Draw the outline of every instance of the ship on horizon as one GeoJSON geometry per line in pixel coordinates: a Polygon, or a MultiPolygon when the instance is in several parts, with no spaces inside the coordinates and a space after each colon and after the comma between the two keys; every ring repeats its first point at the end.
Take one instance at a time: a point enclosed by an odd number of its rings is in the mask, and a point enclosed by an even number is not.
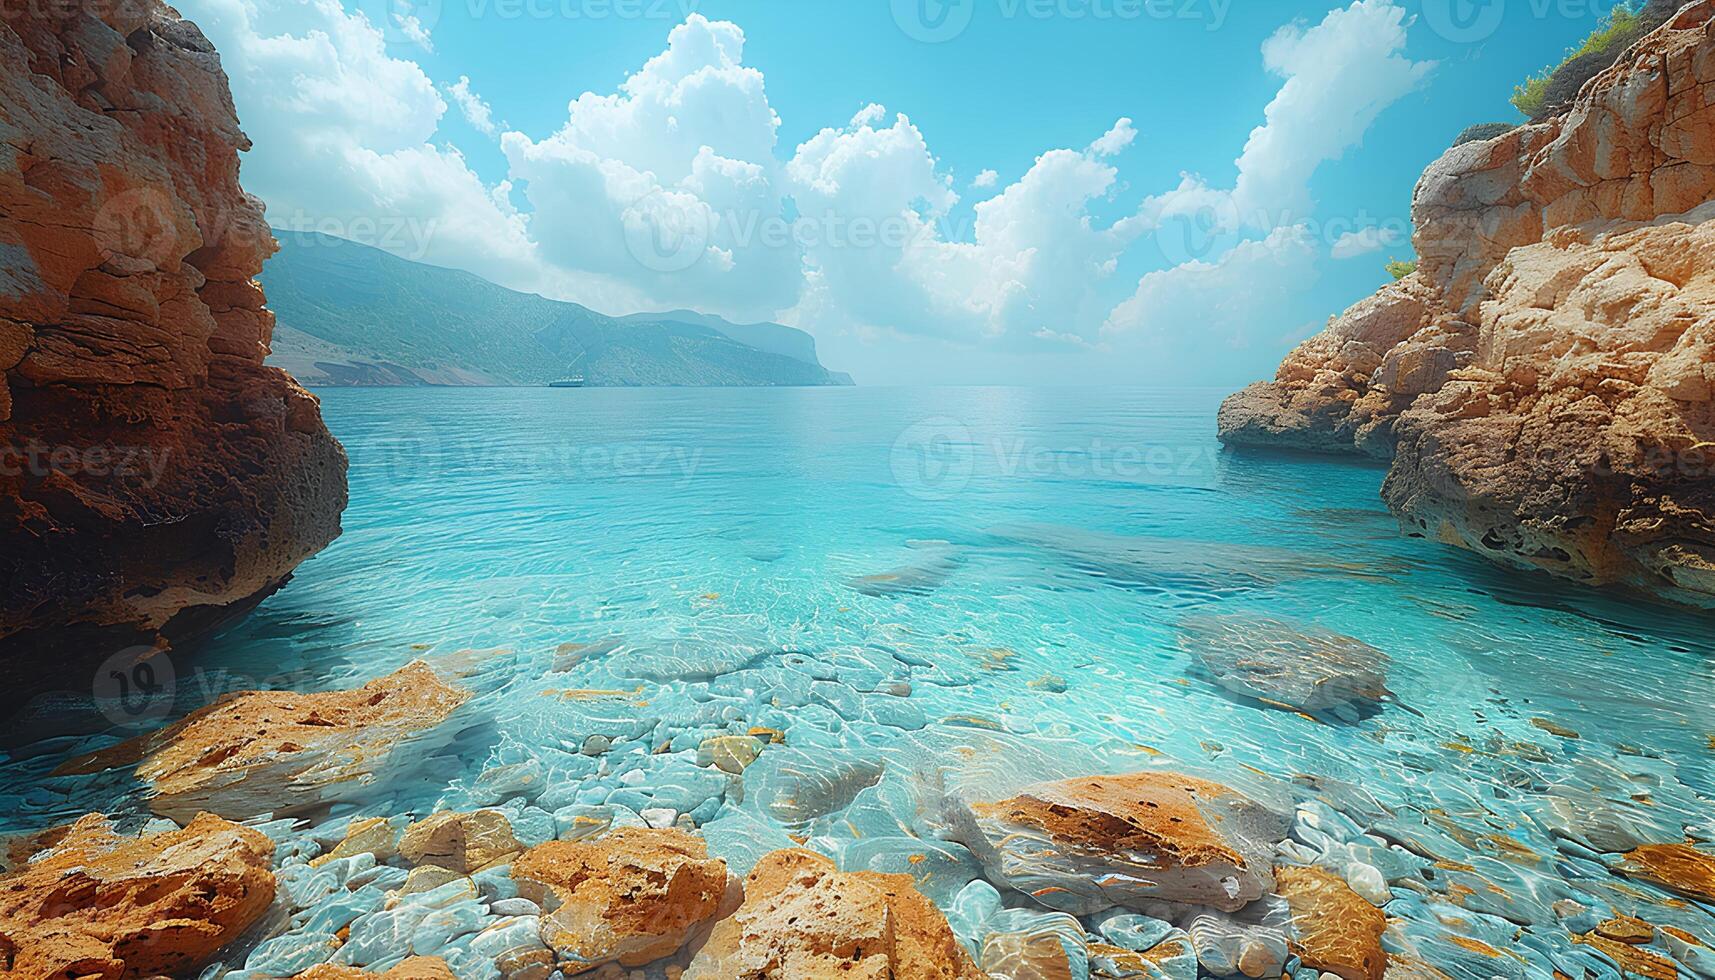
{"type": "Polygon", "coordinates": [[[586,386],[586,377],[582,372],[577,370],[577,366],[585,357],[581,352],[568,368],[568,375],[559,379],[550,381],[547,387],[554,388],[580,388],[586,386]]]}

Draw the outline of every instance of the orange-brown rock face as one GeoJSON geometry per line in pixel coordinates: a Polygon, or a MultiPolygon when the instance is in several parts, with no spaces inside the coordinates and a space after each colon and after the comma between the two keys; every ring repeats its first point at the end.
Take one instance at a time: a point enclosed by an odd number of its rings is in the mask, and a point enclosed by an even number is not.
{"type": "Polygon", "coordinates": [[[87,773],[137,764],[137,777],[148,786],[151,807],[158,813],[182,819],[203,809],[239,820],[265,813],[286,814],[312,808],[361,790],[364,783],[399,760],[401,747],[445,720],[469,696],[467,691],[444,684],[427,665],[417,662],[357,689],[306,694],[275,691],[248,692],[227,697],[160,731],[67,763],[59,771],[63,774],[87,773]]]}
{"type": "Polygon", "coordinates": [[[328,964],[318,965],[299,975],[295,980],[457,980],[455,976],[440,957],[413,956],[383,973],[378,974],[351,967],[328,964]]]}
{"type": "Polygon", "coordinates": [[[1647,844],[1639,847],[1628,853],[1621,868],[1626,873],[1701,900],[1715,902],[1715,853],[1698,849],[1685,844],[1647,844]]]}
{"type": "Polygon", "coordinates": [[[972,803],[957,833],[998,884],[1003,883],[1051,908],[1080,916],[1116,906],[1143,907],[1161,901],[1210,906],[1235,912],[1271,889],[1272,850],[1286,831],[1263,807],[1226,786],[1173,772],[1143,772],[1123,775],[1087,777],[1034,785],[1006,801],[972,803]]]}
{"type": "Polygon", "coordinates": [[[1349,980],[1382,980],[1388,972],[1388,958],[1380,942],[1387,925],[1386,915],[1354,892],[1344,881],[1324,869],[1312,867],[1283,867],[1276,869],[1277,893],[1286,900],[1291,911],[1294,934],[1292,949],[1308,967],[1349,980]]]}
{"type": "Polygon", "coordinates": [[[274,899],[276,883],[270,865],[274,845],[262,834],[205,814],[178,831],[137,838],[116,836],[105,818],[93,814],[77,822],[48,852],[0,879],[0,962],[7,977],[78,977],[105,980],[182,974],[197,967],[259,920],[274,899]]]}
{"type": "Polygon", "coordinates": [[[1454,148],[1428,169],[1417,187],[1413,211],[1420,270],[1355,307],[1288,357],[1274,379],[1229,398],[1220,415],[1221,437],[1230,445],[1354,452],[1393,459],[1383,494],[1408,532],[1476,551],[1498,561],[1596,585],[1628,585],[1693,605],[1715,604],[1715,239],[1715,3],[1702,0],[1689,6],[1583,90],[1573,109],[1560,119],[1454,148]]]}
{"type": "Polygon", "coordinates": [[[784,850],[764,856],[745,881],[743,906],[732,916],[721,921],[685,970],[682,980],[983,980],[983,975],[935,905],[919,892],[910,876],[869,872],[838,872],[830,859],[806,850],[784,850]]]}
{"type": "Polygon", "coordinates": [[[254,278],[274,246],[258,204],[239,187],[239,149],[246,149],[217,54],[196,28],[156,0],[121,0],[110,4],[23,4],[0,23],[0,402],[0,645],[6,653],[60,653],[88,645],[92,635],[116,643],[190,634],[268,594],[337,535],[346,497],[344,453],[322,424],[317,402],[282,372],[263,366],[274,323],[254,278]]]}
{"type": "Polygon", "coordinates": [[[572,975],[614,962],[626,967],[642,966],[677,952],[697,930],[720,914],[729,887],[725,862],[709,858],[704,841],[678,830],[619,828],[591,842],[552,841],[532,849],[512,865],[512,874],[531,896],[530,882],[548,889],[560,905],[542,921],[542,938],[560,956],[562,971],[572,975]]]}

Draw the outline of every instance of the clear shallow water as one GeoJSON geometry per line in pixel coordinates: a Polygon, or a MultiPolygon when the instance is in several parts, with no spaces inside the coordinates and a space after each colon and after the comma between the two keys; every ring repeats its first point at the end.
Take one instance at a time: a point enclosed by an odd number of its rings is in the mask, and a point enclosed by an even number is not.
{"type": "MultiPolygon", "coordinates": [[[[323,390],[326,421],[352,453],[346,534],[241,625],[177,669],[177,715],[231,689],[349,687],[416,659],[474,665],[456,739],[430,764],[383,779],[364,806],[375,812],[494,804],[521,792],[549,809],[630,790],[624,800],[693,801],[715,847],[735,859],[796,833],[851,864],[897,870],[914,836],[933,833],[938,796],[966,784],[991,792],[1078,772],[1168,767],[1215,777],[1287,809],[1313,798],[1449,867],[1434,881],[1394,889],[1402,933],[1457,976],[1539,976],[1554,956],[1582,956],[1547,905],[1569,896],[1714,938],[1706,912],[1605,872],[1597,824],[1663,842],[1715,835],[1715,647],[1705,618],[1508,574],[1433,543],[1403,539],[1377,498],[1382,470],[1349,462],[1222,454],[1212,435],[1219,392],[976,389],[586,390],[323,390]],[[1188,617],[1263,614],[1356,637],[1390,655],[1389,700],[1357,720],[1276,710],[1216,687],[1180,641],[1188,617]],[[648,751],[757,725],[785,732],[735,788],[694,786],[648,751]],[[553,674],[559,645],[615,639],[623,645],[553,674]],[[1527,953],[1498,959],[1444,942],[1455,934],[1527,953]],[[620,740],[605,760],[579,754],[590,734],[620,740]],[[625,696],[563,698],[565,690],[621,691],[625,696]]],[[[11,829],[31,829],[92,809],[139,808],[137,789],[120,776],[63,780],[46,775],[64,754],[106,744],[102,734],[15,747],[5,767],[11,829]]],[[[950,906],[957,868],[921,872],[933,897],[950,906]]]]}

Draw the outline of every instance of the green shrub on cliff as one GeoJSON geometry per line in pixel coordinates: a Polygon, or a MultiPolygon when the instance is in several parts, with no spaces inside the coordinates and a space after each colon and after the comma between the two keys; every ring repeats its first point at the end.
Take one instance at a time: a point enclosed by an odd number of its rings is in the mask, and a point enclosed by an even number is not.
{"type": "Polygon", "coordinates": [[[1418,265],[1418,260],[1414,258],[1409,260],[1390,259],[1385,268],[1395,281],[1401,280],[1417,271],[1418,265]]]}
{"type": "Polygon", "coordinates": [[[1667,21],[1677,10],[1677,0],[1642,0],[1640,5],[1617,4],[1600,27],[1572,49],[1560,63],[1527,80],[1516,88],[1511,102],[1520,112],[1534,121],[1565,111],[1585,83],[1610,66],[1634,43],[1667,21]]]}

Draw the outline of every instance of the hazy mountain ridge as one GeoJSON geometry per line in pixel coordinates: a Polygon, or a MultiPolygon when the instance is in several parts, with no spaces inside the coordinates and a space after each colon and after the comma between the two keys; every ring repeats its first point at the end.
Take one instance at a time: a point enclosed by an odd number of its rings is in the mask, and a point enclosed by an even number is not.
{"type": "Polygon", "coordinates": [[[733,325],[717,318],[688,312],[609,317],[581,306],[506,289],[469,273],[415,263],[371,247],[320,234],[276,231],[282,250],[269,261],[260,276],[278,319],[270,364],[287,369],[306,385],[541,385],[572,374],[582,374],[592,386],[818,386],[851,384],[849,376],[825,370],[816,358],[814,338],[778,324],[733,325]]]}

